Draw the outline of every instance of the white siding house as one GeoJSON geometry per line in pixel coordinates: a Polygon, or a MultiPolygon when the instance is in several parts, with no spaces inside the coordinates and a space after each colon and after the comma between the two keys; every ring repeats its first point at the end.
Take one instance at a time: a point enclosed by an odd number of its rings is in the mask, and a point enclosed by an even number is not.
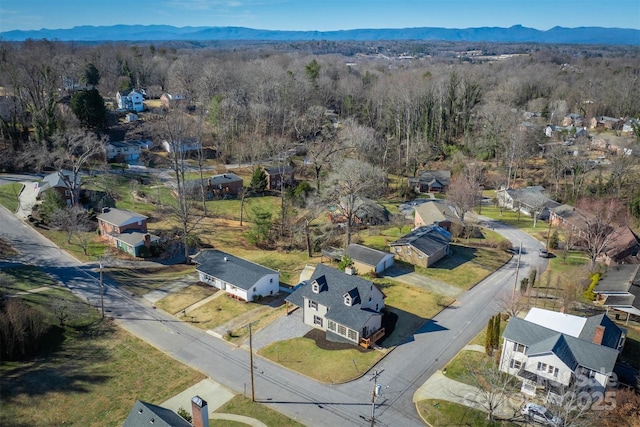
{"type": "Polygon", "coordinates": [[[234,297],[246,301],[252,301],[259,298],[279,294],[279,272],[251,262],[217,250],[203,250],[193,257],[193,261],[198,265],[196,269],[199,274],[199,280],[224,291],[234,297]]]}
{"type": "Polygon", "coordinates": [[[524,319],[513,317],[509,321],[503,335],[503,343],[499,369],[522,379],[522,392],[535,397],[537,390],[544,390],[548,398],[560,399],[567,387],[588,388],[593,392],[605,391],[619,353],[623,347],[627,331],[619,327],[604,314],[585,318],[536,308],[532,308],[524,319]]]}

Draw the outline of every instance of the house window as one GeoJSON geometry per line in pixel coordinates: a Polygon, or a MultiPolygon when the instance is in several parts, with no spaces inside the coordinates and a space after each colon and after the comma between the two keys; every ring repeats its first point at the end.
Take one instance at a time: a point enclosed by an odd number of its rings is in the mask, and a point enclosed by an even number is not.
{"type": "Polygon", "coordinates": [[[312,284],[312,291],[315,293],[319,293],[319,285],[315,280],[312,284]]]}
{"type": "Polygon", "coordinates": [[[352,330],[353,329],[348,329],[348,338],[353,341],[357,341],[357,335],[356,331],[352,330]]]}
{"type": "Polygon", "coordinates": [[[318,310],[318,306],[317,302],[312,300],[308,300],[308,306],[309,308],[314,310],[318,310]]]}
{"type": "Polygon", "coordinates": [[[67,197],[71,195],[71,192],[69,190],[65,190],[65,196],[67,196],[67,197]]]}
{"type": "Polygon", "coordinates": [[[345,305],[350,306],[352,305],[352,300],[350,296],[349,295],[345,295],[344,297],[344,301],[345,305]]]}
{"type": "Polygon", "coordinates": [[[522,362],[518,360],[514,359],[511,359],[510,363],[510,367],[514,369],[521,369],[522,365],[522,362]]]}
{"type": "Polygon", "coordinates": [[[337,332],[339,335],[346,336],[346,327],[342,325],[338,325],[337,332]]]}
{"type": "Polygon", "coordinates": [[[548,365],[544,363],[540,362],[538,362],[537,369],[539,371],[546,371],[548,367],[548,365]]]}
{"type": "Polygon", "coordinates": [[[328,329],[335,332],[336,330],[336,323],[334,321],[328,320],[328,324],[327,325],[328,329]]]}
{"type": "Polygon", "coordinates": [[[270,278],[270,283],[273,283],[273,278],[270,278]]]}
{"type": "Polygon", "coordinates": [[[322,317],[314,315],[314,324],[319,326],[322,327],[323,327],[323,321],[322,317]]]}
{"type": "Polygon", "coordinates": [[[514,342],[513,351],[516,352],[520,353],[524,353],[525,349],[525,346],[521,344],[517,343],[514,342]]]}

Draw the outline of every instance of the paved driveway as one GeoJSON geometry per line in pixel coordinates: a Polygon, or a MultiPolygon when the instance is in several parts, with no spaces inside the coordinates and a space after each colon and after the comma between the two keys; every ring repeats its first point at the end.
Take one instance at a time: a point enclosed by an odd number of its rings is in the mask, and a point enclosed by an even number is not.
{"type": "Polygon", "coordinates": [[[453,298],[457,298],[463,291],[462,289],[408,270],[399,266],[395,265],[383,272],[382,277],[386,277],[407,284],[423,288],[429,291],[433,292],[453,298]]]}
{"type": "MultiPolygon", "coordinates": [[[[272,322],[267,326],[256,333],[253,337],[252,348],[257,351],[273,342],[281,341],[294,338],[302,337],[313,328],[303,323],[302,318],[302,309],[297,309],[290,314],[283,316],[272,322]]],[[[247,340],[244,345],[249,345],[247,340]]]]}

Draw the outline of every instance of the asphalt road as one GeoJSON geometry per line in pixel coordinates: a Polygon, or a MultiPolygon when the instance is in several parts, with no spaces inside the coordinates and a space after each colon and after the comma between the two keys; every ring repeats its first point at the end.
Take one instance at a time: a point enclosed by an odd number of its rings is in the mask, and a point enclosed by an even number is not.
{"type": "MultiPolygon", "coordinates": [[[[375,419],[377,426],[424,426],[415,409],[413,394],[422,383],[445,364],[486,325],[488,318],[497,312],[496,297],[502,293],[512,291],[515,282],[516,256],[502,268],[459,298],[457,302],[429,321],[406,342],[399,346],[375,367],[379,370],[385,369],[377,381],[383,386],[381,396],[376,400],[375,419]]],[[[249,355],[247,351],[227,343],[155,309],[145,299],[135,298],[121,290],[114,283],[105,283],[105,305],[108,315],[113,317],[120,326],[176,359],[203,372],[214,380],[239,393],[250,395],[249,355]]],[[[260,358],[254,356],[256,400],[268,405],[306,425],[315,426],[355,426],[370,425],[372,383],[369,373],[356,381],[339,385],[324,385],[260,358]]],[[[99,302],[99,274],[90,266],[84,265],[58,248],[5,209],[0,206],[0,236],[12,244],[20,253],[19,260],[42,268],[81,298],[90,300],[94,305],[99,302]]],[[[517,248],[521,241],[525,250],[520,263],[521,278],[528,273],[529,267],[539,265],[545,269],[547,260],[537,257],[537,251],[542,245],[526,234],[505,225],[494,224],[494,230],[509,238],[517,248]]]]}

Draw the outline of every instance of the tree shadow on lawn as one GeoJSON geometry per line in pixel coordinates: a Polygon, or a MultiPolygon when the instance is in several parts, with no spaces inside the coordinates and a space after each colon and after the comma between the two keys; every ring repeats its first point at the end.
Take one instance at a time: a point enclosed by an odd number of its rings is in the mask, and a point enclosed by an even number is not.
{"type": "Polygon", "coordinates": [[[476,253],[477,249],[472,247],[463,246],[454,244],[451,244],[450,247],[452,254],[441,259],[434,264],[429,268],[452,270],[464,264],[477,258],[476,253]]]}
{"type": "Polygon", "coordinates": [[[81,350],[86,346],[80,342],[112,332],[112,327],[101,322],[95,324],[63,328],[56,326],[52,326],[39,353],[31,357],[5,365],[1,370],[0,383],[0,399],[6,403],[21,399],[21,394],[33,397],[46,395],[50,393],[88,393],[95,384],[107,382],[111,377],[107,375],[91,373],[97,363],[104,363],[107,357],[104,353],[100,353],[100,358],[95,358],[81,350]],[[76,335],[74,340],[81,345],[68,347],[63,344],[66,340],[68,334],[76,335]]]}

